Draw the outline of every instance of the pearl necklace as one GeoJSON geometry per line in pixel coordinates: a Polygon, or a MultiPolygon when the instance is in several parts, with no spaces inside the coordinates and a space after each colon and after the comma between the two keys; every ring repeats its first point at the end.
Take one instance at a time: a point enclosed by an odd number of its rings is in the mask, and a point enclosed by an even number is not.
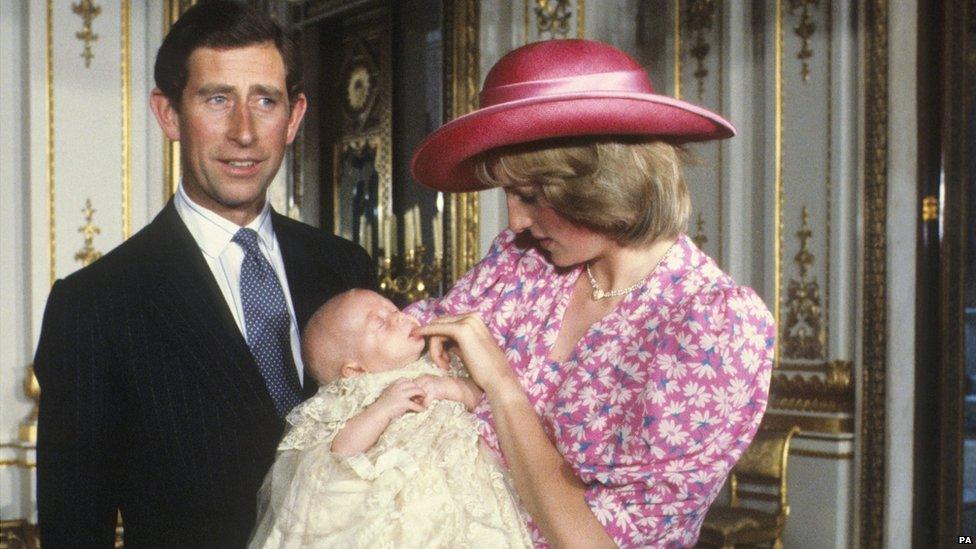
{"type": "Polygon", "coordinates": [[[654,266],[648,273],[648,274],[636,283],[623,289],[606,291],[600,288],[596,280],[591,271],[589,262],[585,263],[586,271],[592,290],[591,297],[594,301],[599,301],[606,298],[623,296],[643,285],[648,277],[655,272],[658,267],[669,253],[674,244],[665,251],[665,252],[654,266]]]}

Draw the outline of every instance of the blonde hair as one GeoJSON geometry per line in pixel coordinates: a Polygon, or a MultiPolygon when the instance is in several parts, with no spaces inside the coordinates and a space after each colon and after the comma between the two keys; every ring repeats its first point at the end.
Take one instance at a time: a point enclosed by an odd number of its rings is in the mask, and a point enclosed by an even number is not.
{"type": "Polygon", "coordinates": [[[566,217],[607,235],[621,244],[645,244],[661,238],[672,238],[686,231],[690,209],[690,198],[681,167],[691,161],[691,155],[682,147],[661,141],[575,138],[570,140],[553,140],[514,146],[490,151],[475,163],[475,172],[482,183],[491,187],[532,184],[538,185],[547,204],[566,217]]]}

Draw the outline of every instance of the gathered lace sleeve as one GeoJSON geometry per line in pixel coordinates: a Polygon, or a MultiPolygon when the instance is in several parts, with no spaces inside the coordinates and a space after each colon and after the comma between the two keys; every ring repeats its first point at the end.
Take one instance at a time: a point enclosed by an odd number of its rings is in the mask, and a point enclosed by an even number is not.
{"type": "Polygon", "coordinates": [[[360,391],[352,391],[347,384],[338,382],[322,386],[315,396],[293,409],[286,418],[289,428],[278,447],[278,451],[307,449],[322,443],[330,444],[336,435],[345,425],[348,420],[356,415],[370,403],[369,396],[360,391]]]}

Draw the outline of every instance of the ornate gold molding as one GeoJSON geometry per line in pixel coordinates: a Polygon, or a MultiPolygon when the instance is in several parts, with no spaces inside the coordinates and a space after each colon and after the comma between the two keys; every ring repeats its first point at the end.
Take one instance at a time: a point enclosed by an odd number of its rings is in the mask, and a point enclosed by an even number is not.
{"type": "MultiPolygon", "coordinates": [[[[782,213],[783,195],[782,191],[783,171],[783,109],[784,105],[783,88],[783,23],[782,0],[776,0],[775,7],[775,64],[774,87],[775,94],[774,117],[774,183],[773,218],[774,228],[773,243],[774,247],[773,268],[773,304],[773,315],[776,326],[781,326],[781,313],[782,309],[781,294],[782,268],[782,234],[783,220],[782,213]]],[[[777,337],[775,353],[775,367],[780,362],[782,348],[779,338],[777,337]]]]}
{"type": "Polygon", "coordinates": [[[692,239],[695,244],[699,249],[703,249],[704,245],[709,241],[704,231],[704,224],[705,224],[703,216],[701,212],[699,212],[696,221],[696,232],[692,239]]]}
{"type": "Polygon", "coordinates": [[[53,286],[56,279],[56,227],[55,204],[55,181],[54,114],[53,57],[53,0],[47,0],[46,13],[46,62],[45,66],[46,76],[45,88],[46,98],[46,128],[47,178],[48,194],[47,201],[49,232],[49,244],[48,248],[49,260],[49,285],[53,286]]]}
{"type": "Polygon", "coordinates": [[[131,99],[130,50],[130,0],[121,0],[121,43],[120,54],[121,88],[122,148],[121,152],[122,204],[122,234],[123,240],[128,238],[131,233],[131,99]]]}
{"type": "Polygon", "coordinates": [[[799,277],[789,280],[787,292],[787,320],[782,332],[783,346],[783,358],[821,359],[825,356],[826,334],[821,319],[822,308],[819,284],[815,277],[811,278],[808,272],[816,257],[809,251],[807,244],[812,235],[809,225],[809,215],[805,205],[802,210],[802,224],[796,235],[800,241],[800,249],[793,259],[799,268],[799,277]]]}
{"type": "Polygon", "coordinates": [[[72,11],[81,17],[83,22],[82,30],[75,33],[76,38],[84,42],[84,48],[81,56],[85,61],[85,67],[89,69],[91,60],[94,56],[91,49],[92,42],[97,41],[100,36],[92,31],[92,23],[94,19],[101,14],[101,6],[94,4],[92,0],[81,0],[76,4],[72,4],[72,11]]]}
{"type": "Polygon", "coordinates": [[[37,438],[37,425],[39,410],[40,386],[33,370],[33,365],[31,362],[26,368],[26,375],[24,379],[23,386],[24,394],[33,401],[32,409],[28,416],[21,424],[19,428],[19,439],[23,442],[32,445],[36,444],[37,438]]]}
{"type": "Polygon", "coordinates": [[[696,69],[693,75],[697,81],[697,92],[699,100],[703,97],[705,80],[709,73],[705,61],[711,51],[711,46],[706,40],[706,33],[713,28],[716,11],[716,0],[690,0],[687,6],[686,23],[686,29],[694,35],[694,41],[690,47],[690,53],[696,62],[696,69]]]}
{"type": "Polygon", "coordinates": [[[83,247],[75,254],[74,259],[82,263],[86,267],[101,257],[102,253],[95,249],[93,245],[94,237],[100,233],[100,228],[94,225],[93,218],[95,211],[92,207],[91,200],[86,198],[85,208],[81,210],[85,217],[85,224],[78,229],[78,232],[83,234],[83,247]]]}
{"type": "Polygon", "coordinates": [[[938,198],[934,196],[927,196],[923,198],[922,205],[922,213],[921,213],[923,222],[938,221],[939,211],[939,205],[938,198]]]}
{"type": "MultiPolygon", "coordinates": [[[[478,107],[478,96],[480,81],[479,50],[479,2],[475,0],[456,0],[447,3],[446,21],[450,21],[450,32],[444,33],[449,42],[444,48],[450,63],[446,68],[446,79],[450,84],[445,104],[446,108],[445,119],[450,120],[474,110],[478,107]]],[[[477,193],[459,193],[451,195],[451,240],[453,253],[451,259],[450,278],[444,282],[449,285],[474,265],[480,257],[479,226],[479,198],[477,193]]]]}
{"type": "Polygon", "coordinates": [[[842,452],[838,453],[832,452],[798,448],[793,445],[790,450],[791,455],[821,459],[838,460],[851,460],[854,456],[854,452],[842,452]]]}
{"type": "Polygon", "coordinates": [[[535,6],[533,9],[536,19],[536,29],[539,34],[549,33],[552,38],[566,38],[569,32],[569,25],[572,15],[571,0],[535,0],[535,6]]]}
{"type": "Polygon", "coordinates": [[[865,114],[863,196],[864,241],[863,262],[862,378],[860,398],[862,409],[860,431],[861,450],[859,470],[860,496],[857,522],[861,525],[859,546],[869,548],[884,547],[885,503],[887,469],[885,449],[886,429],[887,323],[886,248],[887,196],[888,70],[888,0],[868,0],[864,12],[864,45],[866,58],[863,63],[865,114]]]}
{"type": "Polygon", "coordinates": [[[804,373],[776,371],[771,378],[769,407],[779,410],[810,412],[854,413],[853,363],[848,361],[832,361],[821,365],[817,373],[804,373]]]}
{"type": "Polygon", "coordinates": [[[804,82],[808,82],[810,73],[809,64],[809,59],[813,57],[813,52],[810,48],[810,40],[816,31],[816,25],[810,14],[811,8],[816,8],[819,4],[819,0],[790,0],[789,11],[791,15],[795,15],[798,9],[800,12],[800,18],[793,30],[796,35],[801,41],[801,50],[796,54],[797,59],[801,61],[801,75],[804,82]]]}
{"type": "MultiPolygon", "coordinates": [[[[163,196],[165,202],[177,192],[181,170],[179,141],[172,141],[164,137],[164,146],[163,157],[164,161],[163,174],[164,178],[163,189],[163,196]]],[[[164,6],[163,33],[164,37],[171,27],[185,11],[195,4],[197,0],[166,0],[164,6]]]]}
{"type": "Polygon", "coordinates": [[[681,100],[682,88],[682,42],[681,38],[682,20],[681,16],[682,6],[681,0],[674,0],[673,20],[674,50],[673,49],[674,60],[673,58],[674,72],[673,79],[674,85],[673,96],[681,100]]]}
{"type": "Polygon", "coordinates": [[[801,435],[806,432],[836,434],[851,434],[854,429],[854,421],[852,417],[837,417],[816,415],[788,414],[767,413],[762,420],[764,427],[776,429],[788,429],[795,425],[800,427],[801,435]]]}

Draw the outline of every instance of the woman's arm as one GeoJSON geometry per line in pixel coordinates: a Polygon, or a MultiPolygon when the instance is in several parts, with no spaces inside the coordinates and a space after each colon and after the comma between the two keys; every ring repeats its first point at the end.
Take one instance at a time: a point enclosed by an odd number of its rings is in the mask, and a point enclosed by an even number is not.
{"type": "Polygon", "coordinates": [[[333,440],[331,449],[334,454],[345,456],[351,456],[366,451],[374,445],[392,420],[409,411],[418,412],[425,408],[421,402],[425,395],[423,389],[412,380],[401,378],[385,389],[378,399],[361,412],[347,421],[344,427],[338,432],[333,440]]]}
{"type": "MultiPolygon", "coordinates": [[[[587,487],[575,474],[546,435],[540,421],[500,348],[496,344],[487,328],[476,314],[454,317],[443,317],[428,325],[414,330],[417,335],[447,337],[456,343],[456,349],[475,382],[484,390],[492,410],[499,444],[511,469],[516,489],[523,504],[550,543],[558,547],[615,547],[614,543],[592,512],[584,497],[587,487]]],[[[446,352],[439,344],[437,349],[431,348],[431,354],[446,352]]]]}

